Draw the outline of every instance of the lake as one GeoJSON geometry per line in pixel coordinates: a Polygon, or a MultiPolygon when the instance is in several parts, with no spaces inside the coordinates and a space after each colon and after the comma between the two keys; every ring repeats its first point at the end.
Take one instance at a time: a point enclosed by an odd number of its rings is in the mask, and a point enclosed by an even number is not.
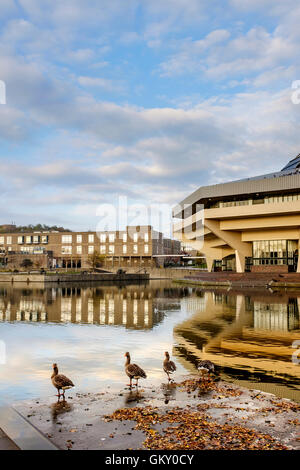
{"type": "Polygon", "coordinates": [[[300,402],[300,354],[300,325],[299,321],[300,293],[274,292],[269,290],[253,291],[204,290],[197,287],[187,287],[167,281],[151,281],[145,284],[65,285],[50,287],[0,284],[0,401],[8,403],[39,397],[54,396],[56,392],[51,383],[52,363],[57,362],[60,372],[70,377],[76,385],[76,391],[87,392],[98,392],[109,386],[113,391],[120,390],[129,382],[124,372],[125,352],[130,351],[132,359],[146,371],[148,378],[140,383],[144,386],[160,384],[167,381],[162,366],[165,351],[169,351],[177,365],[178,375],[196,371],[195,365],[199,359],[208,359],[214,362],[222,379],[251,388],[262,390],[300,402]]]}

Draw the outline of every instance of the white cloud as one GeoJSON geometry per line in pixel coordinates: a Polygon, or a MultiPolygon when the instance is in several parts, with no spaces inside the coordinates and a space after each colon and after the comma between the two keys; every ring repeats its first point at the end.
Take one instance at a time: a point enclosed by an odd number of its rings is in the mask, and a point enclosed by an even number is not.
{"type": "Polygon", "coordinates": [[[91,87],[98,88],[98,87],[110,92],[119,92],[119,93],[124,91],[124,87],[121,84],[109,79],[98,77],[80,76],[78,79],[79,84],[85,87],[91,87]]]}

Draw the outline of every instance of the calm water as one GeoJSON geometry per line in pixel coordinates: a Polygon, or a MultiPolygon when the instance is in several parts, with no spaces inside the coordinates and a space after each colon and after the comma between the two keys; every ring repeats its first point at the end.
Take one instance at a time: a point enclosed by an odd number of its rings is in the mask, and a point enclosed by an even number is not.
{"type": "Polygon", "coordinates": [[[264,291],[260,293],[249,292],[236,294],[226,291],[205,291],[198,288],[184,287],[165,281],[153,281],[145,285],[120,285],[61,287],[50,288],[0,285],[0,347],[6,347],[6,364],[0,364],[0,401],[7,402],[54,395],[55,391],[50,380],[52,362],[57,362],[60,370],[74,381],[77,391],[100,391],[108,385],[114,390],[122,389],[128,380],[124,372],[124,352],[131,351],[132,359],[145,369],[149,378],[144,383],[159,385],[166,379],[161,367],[164,351],[170,350],[177,365],[179,374],[194,372],[197,359],[210,359],[215,363],[222,378],[249,387],[263,390],[300,401],[300,365],[292,362],[293,342],[300,340],[299,312],[300,308],[300,295],[264,291]]]}

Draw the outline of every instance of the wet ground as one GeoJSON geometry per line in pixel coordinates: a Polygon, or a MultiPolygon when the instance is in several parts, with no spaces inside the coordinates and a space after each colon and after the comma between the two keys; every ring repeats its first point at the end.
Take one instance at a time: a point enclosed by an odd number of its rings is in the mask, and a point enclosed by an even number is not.
{"type": "MultiPolygon", "coordinates": [[[[288,449],[300,449],[300,437],[299,428],[300,406],[287,399],[282,399],[258,390],[241,388],[235,385],[219,381],[207,389],[198,389],[198,377],[186,376],[177,379],[177,384],[163,384],[159,387],[149,386],[149,382],[138,390],[131,391],[126,387],[118,393],[111,392],[109,388],[100,393],[79,393],[71,392],[66,394],[66,401],[57,402],[55,397],[20,402],[14,405],[17,410],[61,449],[115,449],[143,449],[147,440],[146,448],[155,448],[155,440],[162,443],[159,448],[173,448],[165,438],[169,431],[165,422],[157,418],[146,426],[137,421],[137,413],[165,416],[169,413],[202,415],[202,421],[205,425],[203,429],[211,429],[212,424],[218,428],[216,438],[205,444],[204,448],[222,448],[222,432],[233,425],[237,430],[236,439],[231,439],[229,448],[240,448],[239,436],[243,430],[254,430],[258,435],[269,435],[264,448],[275,448],[279,444],[288,449]],[[120,408],[124,418],[116,418],[117,414],[111,415],[120,408]],[[126,413],[135,417],[126,420],[126,413]]],[[[258,436],[256,440],[252,438],[251,445],[258,445],[255,440],[262,442],[258,436]]]]}
{"type": "Polygon", "coordinates": [[[7,436],[0,428],[0,450],[18,450],[18,448],[7,436]]]}

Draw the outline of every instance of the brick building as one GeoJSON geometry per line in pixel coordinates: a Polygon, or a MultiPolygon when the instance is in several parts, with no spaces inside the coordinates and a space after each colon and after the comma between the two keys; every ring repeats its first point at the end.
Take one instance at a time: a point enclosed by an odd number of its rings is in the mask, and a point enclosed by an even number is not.
{"type": "Polygon", "coordinates": [[[25,258],[31,259],[35,268],[60,268],[85,269],[90,267],[88,262],[89,256],[96,252],[105,257],[103,266],[109,269],[124,268],[148,268],[157,266],[154,255],[164,254],[164,238],[162,233],[156,231],[150,226],[127,226],[124,231],[82,232],[58,232],[54,231],[25,233],[0,233],[0,261],[2,265],[11,268],[18,268],[25,258]]]}

